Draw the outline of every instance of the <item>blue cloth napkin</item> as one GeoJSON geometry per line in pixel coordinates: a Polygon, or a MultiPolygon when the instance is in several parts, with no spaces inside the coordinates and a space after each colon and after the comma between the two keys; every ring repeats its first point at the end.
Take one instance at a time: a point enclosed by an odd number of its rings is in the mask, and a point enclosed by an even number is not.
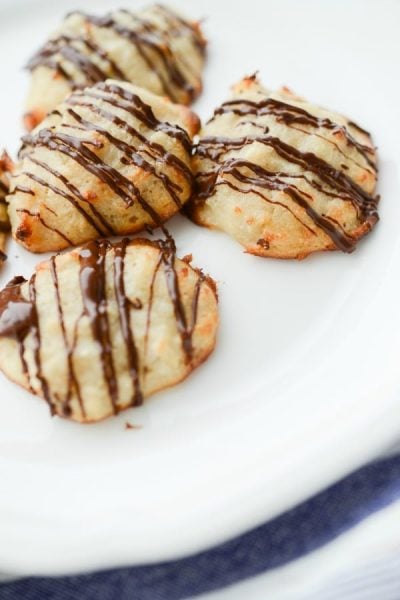
{"type": "Polygon", "coordinates": [[[394,456],[374,462],[362,468],[303,503],[274,519],[238,537],[206,551],[175,561],[131,567],[58,578],[28,577],[0,585],[0,600],[180,600],[223,587],[286,564],[316,550],[350,529],[367,517],[400,499],[400,456],[394,456]]]}

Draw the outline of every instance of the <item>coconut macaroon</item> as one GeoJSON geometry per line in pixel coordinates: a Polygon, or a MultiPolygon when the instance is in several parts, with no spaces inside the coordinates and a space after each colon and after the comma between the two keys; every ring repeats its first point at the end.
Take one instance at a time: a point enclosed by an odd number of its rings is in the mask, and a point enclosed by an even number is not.
{"type": "Polygon", "coordinates": [[[130,82],[182,104],[190,104],[202,90],[201,76],[204,61],[205,41],[198,22],[190,22],[163,5],[154,5],[138,12],[123,10],[114,11],[104,16],[95,16],[76,11],[68,14],[60,27],[29,61],[28,67],[33,75],[26,105],[25,126],[31,130],[73,90],[111,78],[130,82]]]}
{"type": "Polygon", "coordinates": [[[252,76],[241,81],[234,87],[231,99],[215,110],[214,115],[201,131],[194,164],[197,191],[188,208],[189,215],[198,224],[226,232],[238,241],[249,253],[266,257],[301,258],[315,251],[338,249],[350,253],[360,238],[370,231],[378,219],[377,211],[378,197],[374,195],[377,179],[376,152],[369,134],[353,122],[340,115],[308,103],[285,88],[273,93],[264,88],[256,77],[252,76]]]}
{"type": "Polygon", "coordinates": [[[6,243],[10,229],[10,224],[6,199],[9,189],[9,176],[13,168],[13,164],[7,153],[4,150],[0,157],[0,266],[7,258],[5,251],[6,243]]]}
{"type": "Polygon", "coordinates": [[[28,249],[34,252],[55,251],[105,236],[138,232],[145,228],[158,226],[178,212],[191,195],[193,179],[191,167],[192,137],[200,127],[198,117],[187,108],[128,83],[108,80],[93,87],[75,91],[30,134],[25,136],[8,197],[13,236],[28,249]]]}
{"type": "Polygon", "coordinates": [[[95,241],[41,263],[29,281],[21,277],[14,278],[0,293],[0,367],[10,379],[47,401],[52,413],[81,422],[98,421],[129,407],[141,405],[143,399],[157,391],[180,382],[205,360],[214,348],[218,321],[216,288],[212,279],[175,256],[175,247],[171,239],[154,242],[144,239],[126,240],[113,244],[106,240],[95,241]]]}

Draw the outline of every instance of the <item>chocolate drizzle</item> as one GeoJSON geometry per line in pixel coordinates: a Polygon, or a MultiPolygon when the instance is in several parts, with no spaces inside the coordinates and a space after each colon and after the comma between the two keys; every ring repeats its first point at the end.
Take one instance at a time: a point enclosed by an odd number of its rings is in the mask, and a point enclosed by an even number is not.
{"type": "Polygon", "coordinates": [[[21,285],[27,281],[23,277],[17,276],[9,282],[0,294],[0,336],[15,337],[22,340],[27,334],[30,327],[32,316],[32,306],[29,299],[25,299],[21,293],[21,285]]]}
{"type": "Polygon", "coordinates": [[[88,243],[79,251],[80,269],[80,282],[83,305],[83,315],[89,318],[92,329],[93,337],[99,346],[101,363],[105,382],[107,386],[114,412],[117,414],[118,387],[112,352],[112,344],[107,311],[106,278],[105,264],[107,251],[110,247],[110,242],[101,240],[88,243]]]}
{"type": "MultiPolygon", "coordinates": [[[[184,353],[186,362],[190,364],[193,354],[193,349],[192,338],[197,316],[197,309],[199,290],[195,289],[192,319],[192,324],[189,326],[183,305],[178,282],[178,276],[175,265],[176,257],[176,247],[174,241],[165,229],[166,239],[155,242],[160,251],[159,256],[154,269],[150,285],[148,306],[145,335],[144,354],[146,357],[151,319],[151,314],[154,296],[154,288],[157,275],[162,265],[166,280],[168,292],[172,303],[178,331],[181,338],[182,349],[184,353]]],[[[204,277],[200,274],[199,278],[204,277]]]]}
{"type": "Polygon", "coordinates": [[[128,359],[129,370],[133,384],[134,392],[131,402],[132,406],[142,405],[143,399],[139,378],[139,358],[138,351],[135,344],[133,332],[130,319],[130,304],[134,308],[142,307],[141,301],[137,302],[138,299],[131,303],[126,295],[124,278],[125,272],[125,262],[126,250],[129,240],[125,239],[118,244],[114,246],[114,286],[117,304],[118,304],[120,325],[126,347],[128,359]]]}
{"type": "Polygon", "coordinates": [[[67,389],[66,394],[61,406],[62,414],[67,417],[71,415],[71,408],[70,404],[72,395],[72,390],[75,389],[82,412],[85,417],[85,407],[81,395],[80,387],[75,374],[73,363],[73,354],[75,347],[76,337],[71,347],[68,338],[66,329],[61,297],[57,269],[56,258],[54,255],[50,260],[50,266],[53,283],[54,284],[58,315],[67,358],[68,371],[67,378],[67,389]]]}
{"type": "MultiPolygon", "coordinates": [[[[344,135],[349,146],[353,146],[362,156],[368,165],[375,171],[377,167],[371,158],[374,154],[374,149],[369,146],[357,142],[346,127],[339,125],[328,118],[320,118],[297,106],[289,104],[279,100],[271,98],[256,102],[240,98],[223,103],[220,107],[215,110],[214,115],[209,122],[212,122],[216,116],[230,112],[241,116],[254,115],[261,117],[268,115],[273,115],[278,123],[283,123],[290,128],[295,124],[303,124],[315,129],[321,128],[329,130],[336,134],[344,135]]],[[[323,138],[326,142],[333,143],[330,139],[323,138]]],[[[303,133],[309,134],[309,132],[301,129],[303,133]]],[[[369,135],[366,131],[362,131],[364,134],[369,135]]],[[[355,126],[352,122],[348,124],[355,126]]]]}
{"type": "Polygon", "coordinates": [[[188,327],[187,321],[180,293],[178,282],[178,277],[175,266],[176,254],[175,242],[169,237],[164,241],[159,242],[162,261],[167,282],[168,290],[174,310],[175,319],[182,343],[182,347],[187,361],[190,361],[193,352],[192,341],[192,333],[188,327]]]}
{"type": "MultiPolygon", "coordinates": [[[[0,178],[0,196],[4,194],[5,196],[8,192],[8,187],[0,178]]],[[[3,199],[2,200],[3,202],[3,199]]]]}
{"type": "Polygon", "coordinates": [[[127,76],[100,44],[94,42],[90,31],[93,27],[112,31],[115,35],[128,41],[136,50],[148,69],[156,75],[164,93],[174,101],[192,102],[196,95],[196,90],[184,74],[180,65],[185,61],[184,57],[179,59],[174,49],[173,40],[183,36],[188,37],[194,47],[200,54],[204,53],[205,43],[197,24],[192,24],[182,19],[165,7],[155,6],[153,11],[162,24],[153,21],[140,14],[136,15],[126,10],[110,13],[102,17],[91,15],[76,11],[67,16],[79,15],[88,30],[87,34],[75,36],[61,35],[48,41],[28,62],[27,68],[33,70],[40,66],[45,66],[54,70],[68,82],[73,90],[82,86],[82,77],[85,85],[92,85],[109,78],[128,80],[127,76]],[[70,65],[79,73],[78,77],[72,72],[70,65]],[[124,14],[125,18],[121,21],[118,14],[124,14]],[[126,24],[126,16],[130,20],[126,24]]]}
{"type": "MultiPolygon", "coordinates": [[[[16,212],[25,214],[39,221],[43,227],[55,233],[65,241],[66,241],[68,245],[72,245],[73,243],[65,234],[56,228],[49,226],[39,213],[31,212],[27,209],[18,208],[20,209],[16,209],[16,212]]],[[[21,232],[17,232],[16,237],[21,238],[21,232]]]]}
{"type": "MultiPolygon", "coordinates": [[[[44,171],[47,177],[32,173],[27,166],[23,172],[24,176],[68,201],[84,218],[98,236],[108,235],[117,233],[112,224],[95,207],[64,174],[54,169],[51,162],[39,160],[33,150],[37,147],[44,147],[67,157],[78,164],[104,184],[121,199],[127,208],[137,203],[147,216],[149,225],[153,227],[162,225],[162,219],[133,182],[101,158],[100,154],[103,144],[102,139],[120,152],[122,164],[131,164],[147,172],[162,184],[177,209],[182,207],[180,196],[182,189],[175,181],[174,175],[179,174],[192,186],[193,177],[190,168],[180,159],[158,143],[148,140],[142,132],[132,126],[120,114],[115,114],[90,102],[91,98],[101,101],[101,105],[108,104],[131,115],[152,131],[160,131],[182,146],[185,153],[190,157],[191,143],[187,132],[178,126],[159,121],[155,116],[150,106],[146,104],[136,95],[116,84],[107,82],[98,84],[95,89],[74,93],[66,102],[71,108],[66,108],[64,113],[72,119],[72,124],[61,123],[59,127],[47,127],[24,137],[20,156],[25,157],[44,171]],[[129,134],[133,140],[128,143],[114,135],[98,122],[97,115],[110,122],[129,134]],[[81,131],[97,133],[96,139],[87,139],[81,136],[81,131]],[[93,115],[93,120],[78,114],[80,109],[89,110],[93,115]],[[78,131],[80,135],[74,135],[78,131]]],[[[34,191],[25,185],[17,185],[11,193],[20,192],[34,195],[34,191]]],[[[41,216],[43,225],[59,234],[68,242],[68,235],[56,229],[41,216]]]]}
{"type": "MultiPolygon", "coordinates": [[[[181,195],[184,189],[175,181],[184,178],[191,187],[193,176],[190,168],[179,158],[159,143],[146,138],[142,125],[153,131],[159,131],[179,144],[189,160],[191,152],[191,142],[186,131],[177,125],[159,121],[155,116],[153,110],[136,95],[114,83],[102,82],[92,89],[74,93],[67,101],[68,106],[63,111],[69,122],[60,122],[58,126],[51,126],[24,137],[20,157],[26,159],[21,175],[70,203],[93,229],[92,237],[101,237],[118,233],[108,216],[102,213],[86,192],[81,192],[67,176],[53,167],[53,161],[38,160],[35,148],[42,147],[61,154],[75,162],[107,187],[122,200],[127,209],[135,204],[146,214],[139,218],[151,227],[162,226],[162,218],[133,181],[122,174],[122,170],[108,164],[101,156],[101,151],[105,144],[109,144],[119,152],[121,164],[132,165],[146,172],[159,182],[178,210],[182,205],[181,195]],[[128,143],[108,130],[107,121],[130,135],[128,143]],[[135,127],[122,117],[124,112],[138,120],[139,126],[135,127]],[[105,108],[107,104],[123,112],[118,114],[105,108]],[[79,114],[83,110],[93,112],[93,118],[79,114]],[[95,139],[82,135],[82,131],[96,134],[95,139]],[[33,172],[28,163],[41,167],[33,172]],[[92,98],[101,101],[98,106],[91,102],[92,98]],[[106,124],[100,124],[97,115],[105,120],[106,124]]],[[[56,217],[50,220],[42,209],[40,213],[22,209],[18,210],[37,218],[45,228],[53,230],[69,245],[74,245],[66,222],[66,230],[56,224],[57,213],[48,205],[44,207],[56,217]]],[[[34,196],[39,194],[27,184],[21,185],[18,180],[11,194],[21,193],[34,196]]],[[[26,236],[23,227],[20,236],[26,236]]]]}
{"type": "MultiPolygon", "coordinates": [[[[359,218],[370,229],[378,221],[377,206],[379,198],[370,195],[345,173],[338,170],[311,152],[303,152],[271,135],[267,126],[262,134],[236,138],[216,136],[206,136],[200,139],[195,151],[198,156],[206,161],[204,170],[198,173],[196,181],[197,192],[194,202],[200,205],[215,193],[219,185],[225,185],[239,192],[256,194],[270,204],[278,204],[287,210],[311,232],[315,234],[314,230],[300,220],[286,204],[274,201],[264,194],[261,190],[282,191],[289,196],[294,203],[301,207],[316,226],[327,234],[337,248],[345,252],[354,251],[356,240],[332,217],[319,214],[311,205],[312,197],[296,186],[296,180],[302,179],[309,185],[329,197],[338,198],[353,205],[359,218]],[[269,147],[289,164],[301,167],[305,174],[269,171],[250,161],[226,155],[233,151],[239,151],[246,146],[255,143],[262,144],[269,147]]],[[[319,118],[298,107],[270,98],[257,102],[240,98],[226,102],[215,111],[211,121],[228,112],[244,117],[272,115],[278,121],[291,128],[295,124],[307,125],[313,129],[319,128],[326,129],[345,137],[347,144],[355,148],[367,165],[376,170],[373,160],[374,150],[356,141],[345,127],[336,124],[327,118],[319,118]]],[[[258,127],[258,123],[244,119],[239,124],[250,124],[258,127]]],[[[300,130],[310,136],[310,131],[300,130]]],[[[331,143],[329,139],[323,138],[327,142],[331,143]]]]}
{"type": "Polygon", "coordinates": [[[137,24],[134,30],[121,24],[111,15],[100,17],[81,13],[85,21],[97,27],[111,29],[121,37],[127,40],[136,47],[139,54],[149,69],[157,75],[165,94],[174,101],[179,100],[173,88],[175,87],[186,92],[190,103],[195,96],[195,91],[193,87],[185,78],[177,62],[168,40],[168,35],[151,22],[141,19],[137,19],[137,24]],[[154,52],[160,60],[167,76],[164,75],[163,70],[158,68],[157,62],[151,57],[154,52]],[[172,82],[173,86],[168,82],[172,82]]]}
{"type": "MultiPolygon", "coordinates": [[[[12,162],[7,153],[4,150],[1,156],[0,154],[0,238],[1,246],[5,246],[6,235],[11,229],[7,208],[8,206],[6,199],[9,189],[9,178],[12,167],[12,162]]],[[[0,263],[3,263],[7,258],[7,254],[0,248],[0,263]]]]}
{"type": "Polygon", "coordinates": [[[113,339],[109,310],[111,283],[118,311],[118,321],[122,335],[133,389],[130,405],[135,406],[142,404],[143,395],[140,383],[141,373],[145,373],[146,349],[142,365],[134,334],[131,311],[142,310],[143,302],[139,297],[131,299],[126,295],[125,280],[125,264],[127,251],[130,246],[146,244],[158,250],[153,273],[149,281],[149,292],[147,308],[147,326],[145,348],[151,324],[151,315],[154,298],[154,285],[157,274],[162,270],[165,280],[186,362],[190,363],[193,356],[192,336],[196,326],[200,291],[206,278],[200,271],[193,292],[191,313],[187,319],[182,300],[176,263],[176,248],[173,240],[166,231],[166,239],[157,241],[124,239],[114,244],[106,240],[95,240],[78,249],[79,267],[79,283],[83,309],[81,314],[73,326],[72,341],[68,338],[57,266],[58,258],[53,256],[48,263],[53,284],[59,324],[66,354],[67,371],[66,392],[63,398],[53,391],[42,370],[41,349],[42,345],[41,320],[37,307],[37,274],[33,275],[28,283],[23,277],[14,278],[0,294],[0,336],[15,338],[19,344],[23,370],[32,389],[33,377],[39,381],[42,395],[48,403],[53,414],[57,412],[63,416],[70,416],[72,412],[71,402],[75,391],[84,417],[86,416],[84,399],[74,367],[74,353],[76,348],[79,324],[83,318],[88,319],[93,339],[97,343],[103,378],[114,414],[119,412],[119,397],[118,378],[114,360],[116,350],[113,346],[113,339]],[[34,367],[29,370],[25,358],[25,340],[29,334],[31,339],[30,346],[33,350],[34,367]],[[107,256],[112,264],[112,269],[107,267],[107,256]]]}
{"type": "Polygon", "coordinates": [[[36,286],[36,272],[31,278],[28,285],[31,308],[29,330],[32,340],[34,361],[36,366],[36,372],[35,374],[40,383],[43,396],[50,408],[51,414],[55,414],[56,410],[50,392],[48,383],[42,371],[42,365],[40,353],[41,347],[41,336],[39,322],[39,317],[36,302],[37,297],[36,286]]]}

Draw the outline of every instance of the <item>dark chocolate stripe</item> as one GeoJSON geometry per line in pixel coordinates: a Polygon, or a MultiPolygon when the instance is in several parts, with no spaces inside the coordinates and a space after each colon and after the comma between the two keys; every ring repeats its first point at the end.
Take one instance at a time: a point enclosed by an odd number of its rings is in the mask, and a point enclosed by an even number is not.
{"type": "Polygon", "coordinates": [[[171,11],[167,6],[160,4],[155,4],[155,8],[165,17],[168,22],[168,31],[169,37],[173,37],[175,35],[180,35],[183,33],[189,33],[193,36],[193,40],[199,52],[203,55],[205,54],[205,50],[207,43],[201,34],[197,23],[192,23],[183,19],[171,11]]]}
{"type": "MultiPolygon", "coordinates": [[[[320,118],[297,106],[293,105],[272,98],[268,98],[259,102],[256,102],[244,99],[237,99],[225,102],[215,111],[211,121],[217,116],[229,112],[240,115],[256,115],[260,117],[267,115],[275,116],[277,121],[285,123],[289,127],[293,124],[304,124],[316,128],[323,128],[344,135],[348,144],[354,147],[363,157],[369,166],[376,170],[375,162],[371,159],[369,155],[374,155],[374,149],[356,141],[347,128],[334,122],[328,118],[320,118]]],[[[367,131],[363,133],[369,135],[367,131]]]]}
{"type": "Polygon", "coordinates": [[[160,268],[162,261],[162,251],[160,251],[150,282],[149,291],[149,295],[147,311],[145,332],[144,341],[144,362],[146,359],[147,355],[148,341],[150,329],[151,319],[151,315],[153,304],[154,293],[154,289],[156,278],[160,268]]]}
{"type": "MultiPolygon", "coordinates": [[[[94,220],[80,205],[73,196],[60,188],[52,184],[40,177],[26,170],[23,175],[45,188],[48,188],[56,194],[68,200],[93,228],[99,235],[103,235],[103,231],[99,227],[94,220]]],[[[43,167],[61,180],[62,175],[58,174],[47,165],[43,167]]],[[[29,156],[29,160],[37,164],[40,162],[32,156],[29,156]]],[[[109,226],[106,231],[111,233],[109,226]]]]}
{"type": "Polygon", "coordinates": [[[206,279],[205,275],[201,272],[198,273],[198,278],[195,285],[194,293],[192,302],[191,313],[190,338],[192,338],[196,326],[198,314],[198,308],[201,288],[203,283],[206,279]]]}
{"type": "MultiPolygon", "coordinates": [[[[141,301],[132,301],[126,296],[125,281],[125,264],[127,248],[131,243],[128,238],[113,244],[106,240],[93,241],[78,249],[79,263],[79,283],[83,307],[82,314],[72,326],[74,333],[71,344],[68,339],[57,270],[57,256],[50,258],[50,271],[54,288],[57,313],[66,353],[67,367],[67,385],[65,397],[61,398],[51,390],[42,370],[40,321],[37,309],[36,272],[28,282],[29,298],[25,299],[21,293],[21,287],[26,281],[23,277],[15,278],[0,294],[0,335],[15,338],[19,344],[23,371],[30,383],[35,375],[40,383],[42,393],[54,415],[56,403],[60,403],[59,412],[64,416],[71,416],[72,392],[76,392],[84,417],[85,408],[78,379],[74,370],[73,357],[76,346],[79,321],[83,316],[88,317],[94,341],[98,344],[102,372],[114,413],[118,413],[118,400],[119,394],[117,374],[114,364],[111,330],[109,320],[109,301],[106,286],[106,258],[113,252],[113,273],[114,291],[118,309],[119,323],[127,354],[130,374],[134,388],[131,405],[139,405],[143,399],[140,385],[139,356],[135,343],[131,319],[131,310],[143,308],[141,301]],[[35,372],[30,376],[24,356],[24,339],[31,334],[35,372]]],[[[145,345],[151,325],[151,314],[155,281],[158,271],[162,266],[168,292],[186,360],[190,362],[193,353],[192,338],[196,325],[201,287],[206,278],[202,273],[197,273],[198,277],[193,290],[190,324],[186,317],[181,295],[176,267],[176,249],[172,238],[166,233],[167,239],[147,243],[159,251],[150,283],[145,345]]]]}
{"type": "Polygon", "coordinates": [[[74,120],[81,124],[85,130],[95,131],[105,137],[112,145],[120,150],[125,155],[123,163],[128,164],[133,164],[137,167],[142,169],[150,173],[162,183],[169,193],[172,199],[179,209],[183,206],[175,191],[173,182],[168,177],[163,174],[159,174],[154,167],[139,154],[135,152],[135,148],[123,141],[113,135],[104,128],[85,119],[72,109],[68,109],[68,113],[72,116],[74,120]]]}
{"type": "Polygon", "coordinates": [[[32,391],[28,367],[27,363],[24,356],[24,340],[29,330],[32,318],[32,306],[30,301],[25,299],[21,293],[21,287],[27,280],[21,276],[17,276],[12,279],[1,292],[0,297],[0,335],[14,338],[18,343],[22,369],[28,383],[29,390],[32,391]]]}
{"type": "Polygon", "coordinates": [[[73,242],[66,235],[56,228],[48,225],[39,213],[31,212],[27,209],[17,208],[16,212],[25,214],[31,217],[37,219],[41,223],[43,227],[55,233],[59,236],[65,241],[66,241],[68,245],[73,245],[73,242]]]}
{"type": "MultiPolygon", "coordinates": [[[[138,139],[144,146],[143,151],[153,158],[153,154],[168,165],[179,170],[191,185],[193,180],[193,176],[191,171],[187,165],[176,156],[166,151],[162,145],[146,139],[146,137],[120,117],[98,106],[87,102],[83,102],[80,98],[90,97],[98,99],[115,107],[129,112],[147,125],[150,129],[160,129],[160,122],[153,127],[143,116],[140,112],[134,113],[132,110],[132,104],[122,103],[117,101],[114,96],[105,96],[97,94],[89,90],[85,90],[84,94],[74,94],[67,99],[67,103],[73,106],[84,107],[107,120],[113,123],[133,137],[138,139]]],[[[189,154],[191,154],[191,143],[187,135],[183,130],[176,130],[179,136],[173,136],[183,144],[183,149],[189,154]]],[[[171,125],[164,131],[167,135],[171,135],[171,125]]]]}
{"type": "Polygon", "coordinates": [[[122,199],[127,207],[131,206],[136,200],[143,210],[149,215],[152,220],[154,225],[160,225],[161,221],[157,212],[145,201],[136,185],[115,169],[101,160],[101,158],[88,148],[84,140],[77,137],[54,131],[50,129],[41,129],[37,134],[33,135],[25,136],[24,140],[30,147],[43,146],[61,153],[67,156],[73,160],[104,183],[108,185],[111,190],[122,199]]]}
{"type": "Polygon", "coordinates": [[[194,88],[185,78],[180,69],[166,37],[161,30],[149,21],[141,20],[140,25],[136,30],[125,26],[117,22],[110,14],[103,17],[94,16],[81,13],[84,19],[97,27],[111,29],[123,38],[133,44],[148,67],[157,75],[165,93],[173,100],[177,100],[176,94],[160,69],[158,69],[148,50],[154,51],[160,59],[171,81],[177,88],[185,91],[188,95],[190,102],[194,97],[194,88]]]}
{"type": "Polygon", "coordinates": [[[50,392],[48,383],[42,371],[41,356],[40,357],[41,345],[41,338],[39,318],[36,303],[37,294],[35,285],[36,281],[36,274],[34,274],[29,281],[29,294],[31,307],[29,328],[32,338],[33,353],[36,369],[36,376],[40,383],[43,396],[50,408],[51,414],[54,415],[56,411],[50,392]]]}
{"type": "Polygon", "coordinates": [[[35,196],[35,192],[30,188],[26,186],[20,185],[16,185],[14,188],[12,193],[14,193],[18,192],[30,195],[35,196]]]}
{"type": "Polygon", "coordinates": [[[115,234],[115,231],[112,226],[94,206],[89,200],[82,195],[77,187],[72,183],[64,175],[53,168],[51,168],[45,163],[30,154],[29,156],[29,160],[41,167],[57,179],[71,192],[72,196],[68,195],[68,199],[89,223],[100,235],[109,234],[115,234]],[[102,228],[99,227],[90,215],[74,200],[77,199],[90,209],[93,215],[101,224],[102,228]]]}
{"type": "MultiPolygon", "coordinates": [[[[176,124],[171,124],[167,122],[158,120],[155,116],[151,106],[142,101],[138,95],[131,92],[122,86],[113,83],[103,82],[96,86],[96,90],[100,90],[112,95],[118,96],[119,100],[112,98],[114,106],[128,112],[144,123],[148,128],[156,131],[160,131],[181,142],[185,150],[190,153],[192,148],[190,139],[187,132],[183,128],[176,124]]],[[[90,95],[95,92],[88,90],[89,93],[84,95],[90,95]]],[[[103,95],[99,97],[103,100],[103,95]]]]}
{"type": "Polygon", "coordinates": [[[182,301],[178,280],[177,272],[175,267],[176,253],[175,245],[170,237],[164,242],[160,242],[160,246],[162,254],[162,259],[164,267],[164,271],[167,281],[167,288],[173,305],[175,318],[179,334],[181,338],[183,350],[187,361],[191,360],[193,349],[190,329],[188,327],[187,321],[182,301]]]}
{"type": "MultiPolygon", "coordinates": [[[[121,11],[131,17],[130,27],[120,23],[115,17],[118,13],[108,14],[103,17],[91,15],[78,11],[71,13],[80,15],[88,27],[94,26],[100,29],[109,29],[133,45],[149,70],[156,75],[165,94],[176,101],[178,97],[176,90],[185,92],[188,101],[192,101],[196,94],[196,90],[183,73],[172,46],[172,40],[182,35],[188,35],[196,48],[203,54],[205,43],[198,28],[178,17],[168,10],[162,10],[158,7],[158,11],[165,21],[165,28],[145,18],[141,18],[128,11],[121,11]]],[[[76,36],[62,35],[48,41],[28,62],[27,68],[32,70],[41,65],[56,70],[70,83],[72,88],[76,87],[74,76],[60,63],[64,60],[71,63],[85,77],[85,84],[93,84],[106,79],[110,76],[126,81],[126,76],[119,66],[99,44],[95,43],[89,35],[76,36]],[[110,73],[103,70],[91,58],[96,56],[108,65],[110,73]],[[79,48],[81,44],[85,49],[79,48]]]]}
{"type": "MultiPolygon", "coordinates": [[[[197,149],[197,153],[219,163],[221,157],[228,151],[240,149],[255,142],[261,143],[271,147],[283,158],[287,161],[299,165],[307,171],[311,171],[332,188],[345,195],[360,208],[365,216],[376,216],[377,198],[370,195],[361,188],[351,179],[311,152],[304,153],[272,136],[261,136],[257,137],[234,138],[216,137],[205,137],[201,139],[197,149]]],[[[291,176],[288,172],[279,174],[291,176]]]]}
{"type": "MultiPolygon", "coordinates": [[[[86,54],[73,45],[75,42],[82,42],[90,50],[92,54],[98,54],[93,43],[89,40],[85,38],[78,38],[62,35],[57,38],[48,42],[28,63],[27,68],[31,70],[40,65],[56,70],[67,80],[75,85],[75,78],[63,66],[60,61],[56,56],[60,55],[61,59],[71,63],[84,75],[86,84],[94,84],[105,79],[110,75],[102,70],[86,54]]],[[[105,57],[100,55],[101,59],[105,57]]]]}
{"type": "Polygon", "coordinates": [[[127,80],[125,75],[117,64],[109,55],[105,50],[98,45],[91,39],[82,36],[81,38],[77,38],[94,54],[109,64],[113,78],[124,80],[127,80]]]}
{"type": "MultiPolygon", "coordinates": [[[[89,199],[85,198],[69,179],[46,163],[35,158],[34,147],[43,147],[62,154],[73,160],[107,186],[129,207],[136,202],[151,220],[148,224],[154,226],[162,226],[162,220],[157,212],[142,195],[140,190],[130,178],[124,176],[120,170],[106,163],[90,146],[101,149],[106,143],[99,140],[103,137],[123,154],[121,162],[125,164],[131,164],[146,171],[159,180],[179,210],[182,205],[179,194],[183,189],[164,170],[157,168],[160,163],[180,173],[190,185],[194,182],[191,170],[185,163],[158,143],[148,140],[141,131],[137,130],[121,117],[85,101],[91,96],[131,114],[152,131],[160,131],[169,136],[182,145],[184,151],[191,155],[191,143],[187,132],[178,126],[158,121],[151,108],[136,95],[115,84],[100,83],[95,90],[76,93],[67,101],[72,107],[66,109],[76,124],[61,124],[61,132],[55,127],[44,128],[35,133],[24,137],[20,156],[38,165],[63,185],[58,186],[28,171],[24,173],[27,177],[65,199],[74,206],[100,236],[116,233],[111,225],[95,207],[89,199]],[[117,137],[95,121],[83,118],[72,106],[84,108],[97,115],[111,122],[139,141],[128,143],[117,137]],[[96,139],[79,136],[67,133],[69,128],[73,133],[93,131],[100,135],[96,139]],[[153,164],[142,155],[150,157],[153,164]]],[[[20,191],[33,194],[33,190],[19,186],[12,193],[20,191]]]]}
{"type": "Polygon", "coordinates": [[[89,318],[94,339],[99,345],[101,364],[105,383],[107,387],[114,413],[118,414],[118,385],[113,361],[111,336],[107,312],[106,276],[105,265],[107,251],[111,246],[107,240],[92,241],[79,250],[80,270],[80,285],[84,310],[83,314],[89,318]]]}
{"type": "Polygon", "coordinates": [[[50,260],[50,266],[55,292],[57,306],[57,310],[65,348],[67,357],[68,372],[67,379],[67,390],[66,395],[62,403],[63,416],[70,416],[71,412],[71,406],[72,386],[75,389],[82,412],[83,416],[85,416],[85,409],[81,394],[80,386],[75,374],[73,363],[73,353],[74,347],[71,348],[67,336],[60,292],[56,261],[56,257],[52,256],[50,260]]]}
{"type": "Polygon", "coordinates": [[[125,239],[114,246],[114,261],[113,265],[114,271],[114,286],[119,315],[120,324],[126,348],[130,373],[134,389],[133,396],[131,402],[132,406],[142,405],[143,399],[139,378],[139,355],[134,341],[134,337],[130,317],[130,302],[126,295],[124,278],[126,249],[129,243],[129,239],[125,239]]]}
{"type": "MultiPolygon", "coordinates": [[[[0,217],[0,233],[5,234],[10,232],[11,226],[7,214],[3,215],[5,216],[0,217]]],[[[4,261],[7,257],[6,255],[4,252],[2,252],[3,258],[4,261]]]]}
{"type": "MultiPolygon", "coordinates": [[[[253,137],[239,138],[211,137],[202,137],[196,150],[197,154],[215,163],[215,169],[208,173],[200,173],[197,179],[198,192],[197,201],[203,201],[214,193],[215,186],[219,183],[218,176],[225,173],[250,186],[253,192],[258,187],[262,187],[272,190],[280,190],[286,193],[300,206],[304,209],[313,222],[327,234],[338,248],[346,252],[350,252],[354,249],[356,241],[324,216],[319,214],[312,208],[302,192],[292,184],[282,180],[282,177],[292,177],[290,173],[277,173],[268,171],[251,162],[232,159],[224,160],[224,155],[231,150],[239,150],[249,144],[256,142],[269,146],[283,158],[290,163],[298,164],[306,171],[312,172],[322,181],[337,193],[332,195],[341,197],[344,201],[350,201],[361,216],[370,227],[377,221],[377,198],[371,196],[365,192],[351,179],[312,153],[304,153],[274,137],[266,135],[253,137]],[[252,171],[253,175],[245,175],[240,169],[243,168],[252,171]]],[[[308,183],[320,191],[325,192],[318,183],[304,177],[308,183]]]]}
{"type": "Polygon", "coordinates": [[[234,161],[228,166],[224,167],[223,172],[233,175],[235,179],[254,188],[259,187],[274,190],[284,191],[297,204],[304,209],[306,213],[314,223],[328,235],[339,249],[345,252],[351,252],[354,247],[354,241],[352,237],[339,230],[327,219],[315,211],[304,197],[304,194],[299,192],[296,188],[277,178],[272,178],[270,174],[257,165],[244,161],[234,161]],[[252,176],[244,175],[240,170],[241,167],[252,171],[252,176]]]}
{"type": "Polygon", "coordinates": [[[254,194],[258,196],[266,202],[270,204],[274,204],[281,207],[292,215],[295,220],[296,220],[313,235],[317,235],[315,231],[301,219],[296,214],[289,206],[281,202],[274,200],[274,201],[263,194],[253,186],[248,189],[244,189],[238,186],[233,184],[233,182],[227,179],[218,179],[218,173],[213,172],[211,173],[203,173],[199,176],[198,187],[201,191],[198,196],[200,198],[205,198],[210,197],[214,194],[218,187],[224,185],[234,190],[243,194],[254,194]]]}

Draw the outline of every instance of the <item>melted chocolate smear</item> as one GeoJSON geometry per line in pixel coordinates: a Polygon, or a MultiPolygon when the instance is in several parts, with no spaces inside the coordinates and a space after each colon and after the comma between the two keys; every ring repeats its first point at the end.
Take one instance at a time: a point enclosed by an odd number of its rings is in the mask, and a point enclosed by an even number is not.
{"type": "Polygon", "coordinates": [[[24,355],[24,340],[30,328],[32,306],[29,300],[26,300],[21,293],[21,285],[26,282],[25,278],[18,276],[12,279],[0,293],[0,335],[2,335],[16,339],[18,343],[21,362],[23,371],[29,383],[29,389],[32,390],[30,384],[28,368],[24,355]]]}
{"type": "Polygon", "coordinates": [[[17,339],[24,339],[30,328],[32,317],[32,303],[24,298],[21,292],[21,287],[27,280],[19,276],[11,280],[2,291],[0,294],[0,336],[13,337],[17,339]]]}

